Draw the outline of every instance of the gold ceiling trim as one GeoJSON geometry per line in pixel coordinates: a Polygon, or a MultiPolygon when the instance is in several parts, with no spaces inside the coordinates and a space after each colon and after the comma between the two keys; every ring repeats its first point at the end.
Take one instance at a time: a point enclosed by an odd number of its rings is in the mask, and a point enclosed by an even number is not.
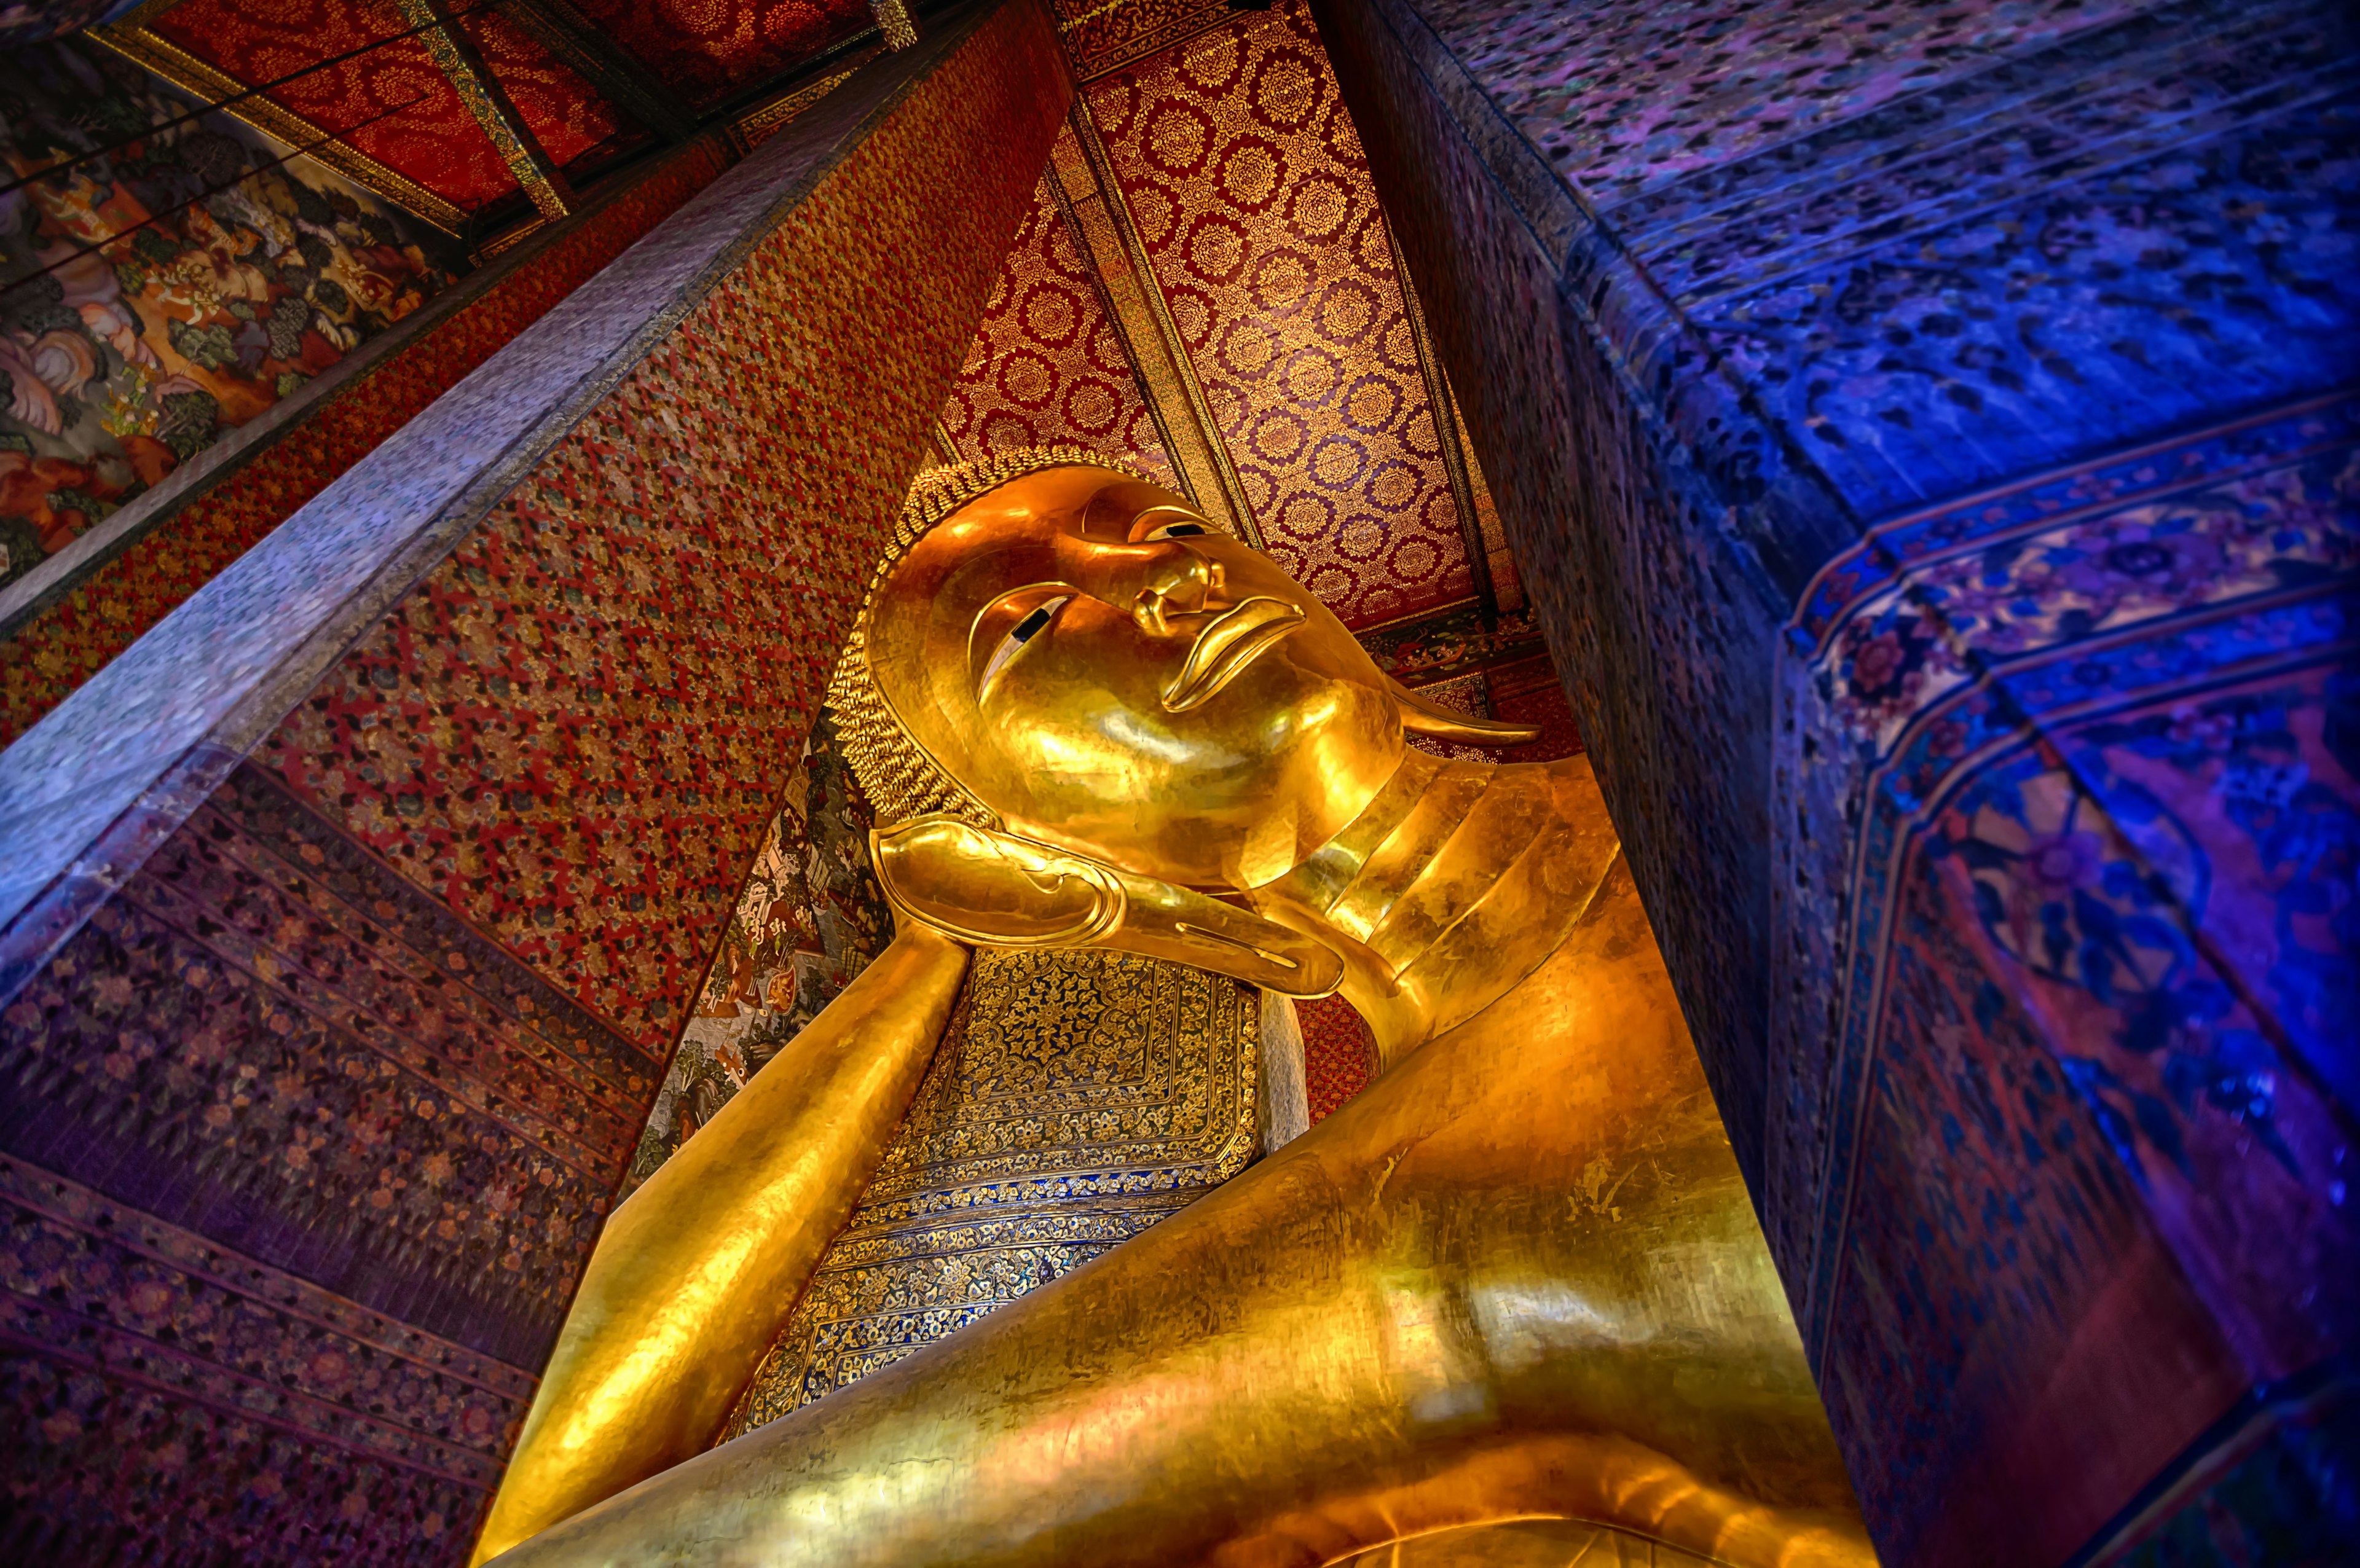
{"type": "Polygon", "coordinates": [[[182,0],[142,0],[144,2],[115,20],[116,26],[129,27],[146,27],[180,5],[182,0]]]}
{"type": "Polygon", "coordinates": [[[956,441],[938,417],[931,422],[929,432],[929,457],[938,465],[951,465],[967,461],[956,441]]]}
{"type": "Polygon", "coordinates": [[[1487,479],[1464,416],[1463,405],[1445,372],[1442,377],[1459,444],[1466,458],[1466,469],[1473,489],[1476,517],[1487,561],[1492,563],[1492,579],[1499,613],[1504,615],[1523,611],[1526,603],[1512,548],[1508,543],[1494,495],[1487,479]],[[1497,568],[1503,560],[1507,568],[1503,575],[1497,568]]]}
{"type": "Polygon", "coordinates": [[[499,233],[475,247],[470,259],[479,267],[546,228],[549,220],[538,212],[516,224],[499,233]]]}
{"type": "Polygon", "coordinates": [[[569,181],[530,129],[468,36],[453,19],[442,0],[397,0],[399,9],[529,200],[546,220],[565,217],[576,201],[569,181]]]}
{"type": "Polygon", "coordinates": [[[118,23],[88,28],[90,36],[178,90],[264,134],[437,228],[455,236],[464,234],[469,218],[465,211],[425,187],[334,138],[334,135],[257,93],[233,103],[225,102],[249,91],[245,84],[175,45],[144,26],[118,23]]]}
{"type": "MultiPolygon", "coordinates": [[[[1086,66],[1074,60],[1077,80],[1086,84],[1164,52],[1184,46],[1233,19],[1233,8],[1215,3],[1199,13],[1195,26],[1168,35],[1153,32],[1086,66]]],[[[1120,10],[1134,0],[1108,0],[1103,4],[1058,23],[1058,33],[1068,37],[1080,27],[1120,10]]],[[[1074,58],[1070,43],[1066,51],[1070,60],[1074,58]]]]}
{"type": "Polygon", "coordinates": [[[1421,375],[1428,396],[1430,419],[1458,517],[1462,544],[1487,628],[1496,623],[1501,606],[1483,534],[1469,457],[1462,444],[1454,399],[1430,337],[1426,321],[1392,223],[1381,214],[1421,375]]]}
{"type": "Polygon", "coordinates": [[[904,0],[869,0],[869,6],[887,48],[897,52],[913,47],[919,39],[917,30],[904,0]]]}
{"type": "Polygon", "coordinates": [[[730,127],[730,136],[742,158],[850,77],[869,56],[865,50],[845,70],[815,81],[761,105],[739,117],[730,127]]]}
{"type": "Polygon", "coordinates": [[[1133,339],[1136,327],[1143,325],[1152,332],[1152,321],[1145,321],[1135,279],[1123,278],[1122,299],[1109,284],[1108,264],[1099,257],[1103,250],[1120,255],[1120,241],[1093,186],[1085,195],[1090,215],[1087,223],[1068,189],[1068,181],[1087,181],[1086,167],[1079,174],[1056,165],[1057,153],[1065,152],[1078,164],[1078,142],[1070,136],[1059,138],[1046,180],[1069,238],[1076,248],[1103,316],[1111,330],[1184,492],[1202,508],[1206,504],[1198,492],[1218,494],[1218,480],[1211,463],[1193,451],[1186,454],[1173,428],[1168,408],[1185,405],[1175,376],[1160,354],[1152,364],[1144,362],[1133,339]],[[1090,230],[1099,230],[1094,242],[1090,230]]]}
{"type": "Polygon", "coordinates": [[[1109,316],[1138,373],[1152,414],[1193,500],[1202,508],[1225,512],[1234,533],[1260,550],[1265,543],[1151,261],[1085,98],[1077,97],[1069,116],[1073,145],[1061,137],[1051,163],[1061,202],[1073,217],[1072,230],[1095,278],[1101,280],[1109,316]]]}

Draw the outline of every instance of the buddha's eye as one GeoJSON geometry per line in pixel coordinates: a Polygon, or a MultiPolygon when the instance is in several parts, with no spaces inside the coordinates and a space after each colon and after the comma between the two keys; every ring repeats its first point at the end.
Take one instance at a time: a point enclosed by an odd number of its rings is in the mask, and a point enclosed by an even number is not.
{"type": "Polygon", "coordinates": [[[1003,637],[988,660],[978,685],[978,698],[989,691],[996,677],[1049,625],[1057,610],[1070,599],[1071,595],[1062,595],[1042,602],[1022,616],[1003,637]]]}
{"type": "Polygon", "coordinates": [[[1131,525],[1131,543],[1139,544],[1210,534],[1213,530],[1203,517],[1175,506],[1155,506],[1141,513],[1131,525]]]}

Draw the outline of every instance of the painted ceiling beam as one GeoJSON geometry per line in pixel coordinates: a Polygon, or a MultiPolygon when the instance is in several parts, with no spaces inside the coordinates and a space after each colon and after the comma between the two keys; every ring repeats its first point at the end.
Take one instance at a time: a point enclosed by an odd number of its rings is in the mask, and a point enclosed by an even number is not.
{"type": "Polygon", "coordinates": [[[869,6],[889,49],[899,50],[913,47],[918,37],[914,22],[905,0],[869,0],[869,6]]]}
{"type": "Polygon", "coordinates": [[[697,121],[683,107],[679,95],[635,56],[609,37],[568,0],[501,0],[499,10],[598,93],[668,141],[680,141],[695,133],[697,121]]]}
{"type": "Polygon", "coordinates": [[[1260,549],[1264,543],[1227,446],[1134,223],[1087,102],[1077,97],[1068,117],[1073,136],[1060,138],[1052,159],[1053,185],[1108,315],[1134,368],[1141,391],[1190,497],[1217,520],[1228,519],[1236,534],[1260,549]]]}
{"type": "Polygon", "coordinates": [[[1458,518],[1462,541],[1486,627],[1496,626],[1500,611],[1500,597],[1491,572],[1488,548],[1482,533],[1469,456],[1461,441],[1454,398],[1428,332],[1426,321],[1390,221],[1384,221],[1388,244],[1429,406],[1436,440],[1458,518]]]}
{"type": "Polygon", "coordinates": [[[565,216],[576,198],[563,172],[541,145],[475,47],[440,0],[398,0],[405,23],[419,30],[420,38],[521,188],[545,219],[565,216]]]}
{"type": "Polygon", "coordinates": [[[464,234],[469,220],[465,211],[435,192],[335,138],[337,134],[251,90],[244,83],[177,46],[141,23],[126,22],[91,27],[86,35],[154,74],[174,89],[261,132],[419,218],[453,235],[464,234]]]}

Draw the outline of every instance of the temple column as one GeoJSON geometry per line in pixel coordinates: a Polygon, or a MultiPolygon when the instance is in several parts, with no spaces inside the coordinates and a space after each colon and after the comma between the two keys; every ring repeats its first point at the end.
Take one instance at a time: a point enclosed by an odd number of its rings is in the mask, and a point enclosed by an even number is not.
{"type": "Polygon", "coordinates": [[[2351,223],[2351,19],[2315,2],[1835,12],[1319,0],[1321,27],[1645,898],[1882,1549],[1894,1564],[2107,1561],[2136,1549],[2290,1561],[2351,1526],[2359,1503],[2323,1456],[2356,1440],[2348,1356],[2360,1312],[2360,1244],[2347,1195],[2355,1106],[2360,686],[2354,683],[2360,289],[2338,238],[2351,223]]]}
{"type": "Polygon", "coordinates": [[[0,1298],[18,1402],[43,1437],[9,1528],[36,1531],[47,1555],[463,1560],[726,917],[1071,96],[1066,71],[1041,7],[1017,0],[935,17],[913,47],[872,62],[709,185],[205,584],[0,754],[0,1189],[11,1226],[0,1298]]]}

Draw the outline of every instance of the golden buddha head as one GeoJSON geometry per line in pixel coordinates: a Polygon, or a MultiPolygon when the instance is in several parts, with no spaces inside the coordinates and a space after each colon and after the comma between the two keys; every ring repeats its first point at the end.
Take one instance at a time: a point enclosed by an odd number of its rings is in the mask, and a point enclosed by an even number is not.
{"type": "Polygon", "coordinates": [[[1246,888],[1283,873],[1356,816],[1399,764],[1404,742],[1401,700],[1366,651],[1327,608],[1263,554],[1218,530],[1184,497],[1117,463],[1054,448],[928,474],[914,489],[892,550],[875,578],[831,691],[855,770],[886,822],[941,811],[1179,885],[1246,888]]]}

